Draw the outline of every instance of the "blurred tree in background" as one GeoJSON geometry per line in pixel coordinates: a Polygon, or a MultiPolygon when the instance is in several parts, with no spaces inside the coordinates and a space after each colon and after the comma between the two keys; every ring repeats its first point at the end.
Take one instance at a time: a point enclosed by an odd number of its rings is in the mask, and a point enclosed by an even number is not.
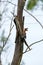
{"type": "MultiPolygon", "coordinates": [[[[43,2],[43,0],[28,0],[27,7],[28,10],[32,10],[37,4],[39,1],[43,2]]],[[[43,8],[43,5],[42,6],[43,8]]]]}

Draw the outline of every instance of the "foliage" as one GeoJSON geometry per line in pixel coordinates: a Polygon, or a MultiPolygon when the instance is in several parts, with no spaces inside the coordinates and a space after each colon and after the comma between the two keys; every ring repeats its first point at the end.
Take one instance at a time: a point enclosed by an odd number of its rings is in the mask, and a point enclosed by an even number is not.
{"type": "Polygon", "coordinates": [[[27,5],[27,9],[32,10],[30,9],[34,9],[33,8],[37,3],[38,0],[29,0],[27,5]]]}
{"type": "MultiPolygon", "coordinates": [[[[32,10],[37,4],[37,3],[39,0],[28,0],[27,7],[28,10],[32,10]]],[[[43,2],[43,0],[41,0],[39,1],[43,2]]]]}

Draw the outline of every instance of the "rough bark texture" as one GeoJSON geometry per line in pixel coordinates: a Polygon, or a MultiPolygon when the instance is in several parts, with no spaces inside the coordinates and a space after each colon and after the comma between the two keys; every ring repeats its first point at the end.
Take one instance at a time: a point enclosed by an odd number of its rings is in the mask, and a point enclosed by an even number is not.
{"type": "MultiPolygon", "coordinates": [[[[14,55],[13,60],[11,65],[20,65],[21,59],[22,59],[23,47],[23,41],[21,41],[21,39],[19,35],[18,30],[17,33],[18,37],[16,42],[14,55]]],[[[19,21],[22,31],[23,31],[24,24],[23,17],[23,12],[24,4],[25,4],[24,0],[18,0],[18,6],[17,13],[17,17],[19,21]]]]}

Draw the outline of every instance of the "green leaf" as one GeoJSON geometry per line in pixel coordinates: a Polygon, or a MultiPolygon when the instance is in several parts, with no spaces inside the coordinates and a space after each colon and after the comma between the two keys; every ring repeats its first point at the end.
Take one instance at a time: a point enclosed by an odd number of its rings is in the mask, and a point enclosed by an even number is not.
{"type": "Polygon", "coordinates": [[[27,9],[30,10],[31,10],[35,7],[33,6],[37,6],[36,5],[38,1],[39,0],[29,0],[27,5],[27,9]]]}

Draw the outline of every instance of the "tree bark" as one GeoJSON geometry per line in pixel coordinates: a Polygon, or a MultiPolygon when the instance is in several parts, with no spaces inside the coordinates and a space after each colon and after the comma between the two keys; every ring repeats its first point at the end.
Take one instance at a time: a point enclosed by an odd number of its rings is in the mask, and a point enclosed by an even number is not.
{"type": "MultiPolygon", "coordinates": [[[[21,59],[22,59],[23,47],[23,41],[21,39],[19,34],[17,30],[15,31],[17,31],[16,35],[18,35],[18,38],[17,38],[15,46],[15,50],[13,60],[11,64],[12,65],[20,65],[21,59]]],[[[18,0],[18,6],[17,13],[17,17],[19,21],[20,27],[21,25],[21,30],[23,31],[24,26],[24,22],[23,13],[23,9],[25,4],[25,0],[18,0]]]]}

